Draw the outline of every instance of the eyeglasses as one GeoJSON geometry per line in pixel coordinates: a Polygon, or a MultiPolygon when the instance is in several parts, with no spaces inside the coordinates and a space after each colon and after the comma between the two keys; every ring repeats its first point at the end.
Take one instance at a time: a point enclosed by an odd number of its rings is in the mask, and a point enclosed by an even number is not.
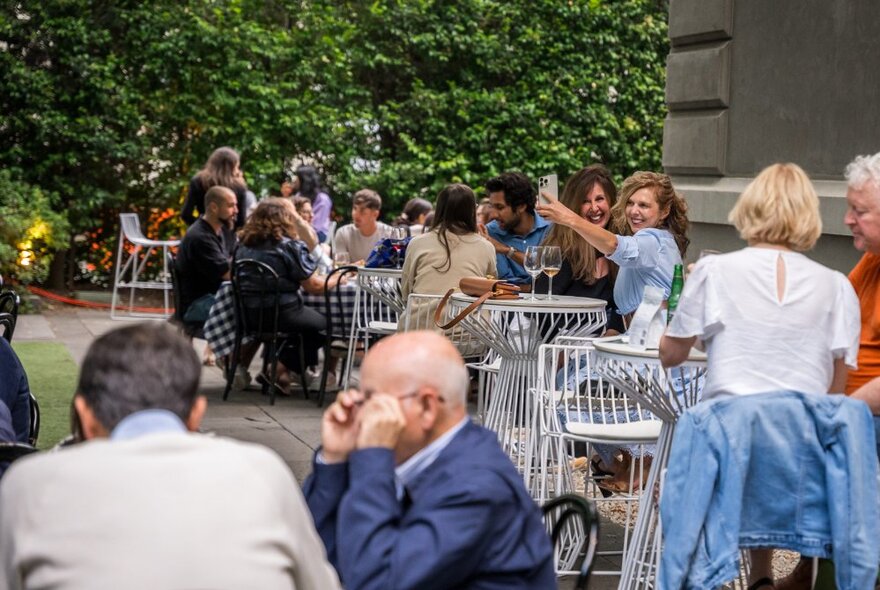
{"type": "MultiPolygon", "coordinates": [[[[371,390],[366,391],[360,391],[361,399],[355,402],[355,405],[360,406],[367,402],[372,396],[375,392],[371,390]]],[[[401,401],[418,396],[421,392],[418,390],[399,396],[395,396],[397,400],[401,401]]],[[[438,395],[437,400],[441,402],[445,401],[443,397],[438,395]]]]}

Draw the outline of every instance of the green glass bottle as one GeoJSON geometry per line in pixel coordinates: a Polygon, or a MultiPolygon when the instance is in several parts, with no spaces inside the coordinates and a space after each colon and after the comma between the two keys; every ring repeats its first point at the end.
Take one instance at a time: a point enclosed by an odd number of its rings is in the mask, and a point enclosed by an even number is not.
{"type": "Polygon", "coordinates": [[[674,267],[673,279],[669,297],[667,301],[667,323],[671,323],[672,319],[677,308],[683,287],[684,280],[683,275],[683,265],[679,264],[674,267]]]}

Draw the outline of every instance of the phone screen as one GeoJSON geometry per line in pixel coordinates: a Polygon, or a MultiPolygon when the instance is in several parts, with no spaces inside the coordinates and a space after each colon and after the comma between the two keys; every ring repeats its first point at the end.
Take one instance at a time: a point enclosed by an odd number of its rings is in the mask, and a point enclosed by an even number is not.
{"type": "Polygon", "coordinates": [[[547,199],[542,196],[541,193],[545,192],[551,195],[554,199],[558,200],[559,197],[558,192],[558,176],[554,173],[549,175],[543,176],[538,179],[538,191],[541,202],[547,203],[547,199]]]}

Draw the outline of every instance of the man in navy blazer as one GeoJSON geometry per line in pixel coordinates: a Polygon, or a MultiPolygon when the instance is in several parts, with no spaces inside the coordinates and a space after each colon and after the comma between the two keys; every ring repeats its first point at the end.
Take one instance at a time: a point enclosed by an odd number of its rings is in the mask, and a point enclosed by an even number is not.
{"type": "Polygon", "coordinates": [[[305,495],[322,540],[347,590],[382,589],[548,589],[557,588],[551,543],[542,524],[540,510],[528,495],[522,480],[492,432],[472,423],[466,414],[467,371],[457,349],[443,336],[430,332],[408,332],[381,340],[365,357],[361,372],[361,390],[342,392],[325,413],[322,422],[322,448],[316,455],[313,473],[305,484],[305,495]]]}

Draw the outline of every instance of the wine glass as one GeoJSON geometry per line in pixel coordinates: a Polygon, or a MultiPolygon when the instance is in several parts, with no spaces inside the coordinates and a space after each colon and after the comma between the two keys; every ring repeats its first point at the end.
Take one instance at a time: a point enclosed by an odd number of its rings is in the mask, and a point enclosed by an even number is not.
{"type": "Polygon", "coordinates": [[[407,236],[407,228],[401,226],[391,227],[390,236],[392,243],[392,247],[397,255],[397,268],[402,268],[402,263],[401,252],[404,246],[404,241],[407,236]]]}
{"type": "Polygon", "coordinates": [[[528,246],[525,251],[524,256],[524,262],[523,266],[526,271],[532,278],[532,287],[531,300],[536,300],[536,277],[541,274],[543,265],[542,256],[543,247],[537,246],[528,246]]]}
{"type": "Polygon", "coordinates": [[[561,269],[562,260],[561,251],[558,246],[543,246],[542,259],[543,272],[549,277],[548,301],[552,299],[552,284],[553,278],[561,269]]]}
{"type": "Polygon", "coordinates": [[[348,252],[335,252],[334,255],[334,259],[335,267],[338,268],[348,265],[350,262],[350,258],[348,252]]]}

